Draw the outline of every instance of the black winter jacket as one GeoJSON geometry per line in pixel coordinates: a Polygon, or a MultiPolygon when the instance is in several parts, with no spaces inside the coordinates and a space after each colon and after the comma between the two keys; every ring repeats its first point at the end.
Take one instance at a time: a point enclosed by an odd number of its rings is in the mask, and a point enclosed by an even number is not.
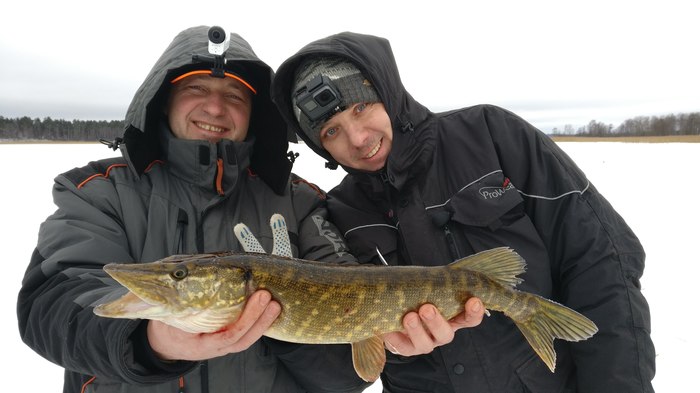
{"type": "Polygon", "coordinates": [[[329,192],[329,209],[332,221],[342,230],[352,251],[362,262],[379,263],[378,250],[391,264],[443,265],[461,257],[498,246],[510,246],[526,259],[527,269],[519,288],[557,301],[588,316],[601,330],[589,340],[576,343],[556,342],[557,361],[556,372],[552,374],[529,346],[514,324],[500,313],[493,313],[476,328],[459,330],[453,342],[423,356],[406,358],[390,355],[382,379],[386,392],[496,392],[653,392],[651,383],[655,370],[654,349],[650,336],[650,312],[639,286],[646,257],[637,237],[572,160],[544,134],[508,110],[485,105],[434,114],[413,99],[403,88],[388,40],[354,33],[342,33],[309,44],[280,66],[273,84],[273,98],[288,122],[317,153],[334,162],[325,150],[312,144],[299,128],[291,110],[291,85],[296,65],[310,53],[326,53],[345,57],[358,65],[377,90],[393,125],[393,145],[385,168],[378,173],[361,173],[350,168],[342,183],[329,192]]]}
{"type": "Polygon", "coordinates": [[[184,31],[172,42],[135,96],[127,116],[126,145],[122,145],[123,158],[97,161],[55,177],[53,196],[58,210],[41,225],[38,242],[22,284],[18,299],[18,316],[21,339],[40,355],[66,369],[63,392],[164,392],[358,392],[368,385],[354,373],[348,345],[314,346],[283,343],[264,337],[245,351],[201,362],[162,362],[152,353],[145,335],[145,321],[103,318],[93,314],[93,307],[124,291],[101,268],[111,262],[150,262],[170,255],[242,250],[232,231],[235,223],[245,222],[268,252],[272,250],[271,215],[279,212],[286,218],[295,257],[332,262],[354,261],[334,226],[328,222],[324,196],[314,187],[290,173],[291,164],[286,158],[286,129],[267,93],[272,73],[241,38],[233,34],[229,62],[245,65],[261,96],[255,98],[249,138],[243,142],[222,141],[214,145],[205,141],[183,140],[173,137],[162,118],[162,101],[173,72],[180,67],[190,67],[193,53],[207,53],[207,28],[203,26],[184,31]]]}

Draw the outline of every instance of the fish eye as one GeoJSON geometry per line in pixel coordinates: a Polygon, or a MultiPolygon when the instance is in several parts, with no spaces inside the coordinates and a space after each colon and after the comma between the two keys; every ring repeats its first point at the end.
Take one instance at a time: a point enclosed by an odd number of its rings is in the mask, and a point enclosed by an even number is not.
{"type": "Polygon", "coordinates": [[[187,277],[188,273],[188,269],[184,266],[180,266],[173,270],[170,274],[172,278],[179,281],[187,277]]]}

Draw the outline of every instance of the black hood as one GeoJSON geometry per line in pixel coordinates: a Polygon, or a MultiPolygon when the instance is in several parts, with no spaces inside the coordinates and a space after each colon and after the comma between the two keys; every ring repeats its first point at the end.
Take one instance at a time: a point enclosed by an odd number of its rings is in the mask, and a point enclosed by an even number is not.
{"type": "MultiPolygon", "coordinates": [[[[142,84],[138,89],[127,111],[124,138],[123,154],[136,174],[140,175],[153,160],[163,159],[158,132],[158,125],[164,116],[164,109],[170,89],[170,80],[190,70],[209,69],[213,66],[209,63],[193,61],[193,55],[204,56],[211,56],[208,51],[208,26],[199,26],[187,29],[178,34],[157,61],[142,84]]],[[[287,157],[288,139],[287,127],[270,98],[269,90],[273,75],[272,69],[257,57],[250,45],[239,35],[231,32],[229,49],[225,53],[226,62],[225,69],[241,77],[253,85],[257,92],[253,97],[253,107],[247,139],[254,140],[253,156],[251,158],[251,168],[276,192],[281,193],[286,184],[292,165],[287,157]]]]}
{"type": "MultiPolygon", "coordinates": [[[[369,80],[377,92],[389,115],[394,133],[394,146],[398,142],[402,144],[406,143],[400,135],[413,130],[413,125],[424,122],[429,113],[427,109],[413,99],[403,86],[390,43],[386,38],[350,32],[343,32],[309,43],[288,59],[279,67],[272,85],[272,98],[285,120],[299,137],[318,154],[333,164],[338,164],[325,149],[312,143],[299,126],[293,111],[291,98],[295,72],[299,64],[309,56],[320,55],[327,55],[343,57],[355,64],[369,80]]],[[[344,168],[349,172],[353,172],[352,168],[344,168]]],[[[412,144],[413,138],[408,143],[412,144]]]]}

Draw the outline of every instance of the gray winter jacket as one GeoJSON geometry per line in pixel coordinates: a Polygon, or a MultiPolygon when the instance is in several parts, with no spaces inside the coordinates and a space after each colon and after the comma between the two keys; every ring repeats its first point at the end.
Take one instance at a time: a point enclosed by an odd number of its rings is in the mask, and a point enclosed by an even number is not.
{"type": "Polygon", "coordinates": [[[129,108],[121,158],[97,161],[57,176],[52,194],[58,210],[41,225],[38,242],[18,296],[18,315],[21,338],[40,355],[66,369],[64,392],[356,392],[368,386],[354,374],[348,345],[304,346],[263,338],[245,351],[202,362],[162,362],[152,353],[145,335],[146,321],[102,318],[92,314],[94,306],[118,295],[123,289],[103,272],[102,265],[113,262],[149,262],[175,254],[241,250],[232,229],[239,221],[247,224],[268,252],[273,248],[269,221],[271,214],[280,213],[286,218],[295,257],[332,262],[355,261],[327,217],[324,196],[317,188],[290,173],[291,164],[286,157],[286,129],[268,98],[271,70],[255,56],[248,44],[235,34],[227,56],[257,87],[249,137],[245,142],[222,141],[216,144],[173,138],[163,118],[162,107],[172,75],[192,66],[192,53],[207,53],[207,27],[187,29],[175,38],[142,85],[129,108]]]}

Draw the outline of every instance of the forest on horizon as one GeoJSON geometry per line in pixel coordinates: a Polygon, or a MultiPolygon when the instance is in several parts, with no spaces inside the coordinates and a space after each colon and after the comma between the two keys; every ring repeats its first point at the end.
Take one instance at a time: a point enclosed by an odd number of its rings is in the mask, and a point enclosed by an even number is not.
{"type": "MultiPolygon", "coordinates": [[[[43,119],[26,117],[12,118],[0,117],[0,141],[85,141],[112,140],[123,135],[125,124],[123,120],[75,120],[53,119],[47,116],[43,119]]],[[[591,120],[587,125],[577,128],[566,124],[562,129],[555,128],[547,135],[556,136],[580,136],[603,137],[640,136],[663,136],[700,135],[700,112],[693,112],[656,116],[639,116],[626,120],[616,127],[611,124],[591,120]]]]}

